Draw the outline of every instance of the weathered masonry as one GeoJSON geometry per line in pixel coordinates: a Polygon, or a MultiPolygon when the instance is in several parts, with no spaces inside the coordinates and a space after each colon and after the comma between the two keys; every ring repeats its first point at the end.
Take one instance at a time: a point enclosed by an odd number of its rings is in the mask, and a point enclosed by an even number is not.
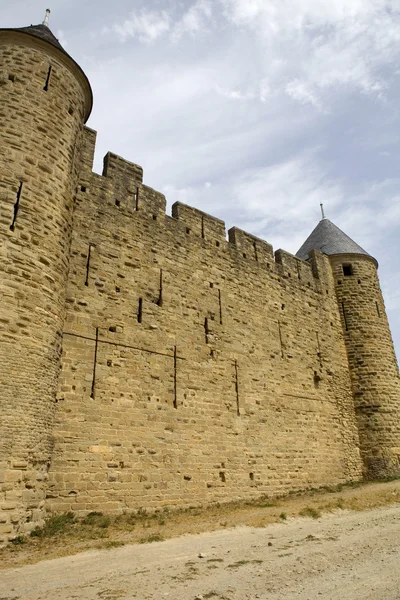
{"type": "Polygon", "coordinates": [[[92,172],[96,133],[84,126],[92,106],[91,86],[79,66],[63,50],[46,25],[0,31],[0,176],[0,542],[40,524],[47,511],[120,511],[151,507],[204,504],[348,481],[399,474],[400,438],[399,373],[377,275],[377,262],[326,218],[321,221],[295,257],[266,243],[235,227],[226,234],[223,221],[180,203],[173,204],[172,217],[165,214],[165,196],[143,184],[142,168],[108,152],[102,177],[92,172]]]}

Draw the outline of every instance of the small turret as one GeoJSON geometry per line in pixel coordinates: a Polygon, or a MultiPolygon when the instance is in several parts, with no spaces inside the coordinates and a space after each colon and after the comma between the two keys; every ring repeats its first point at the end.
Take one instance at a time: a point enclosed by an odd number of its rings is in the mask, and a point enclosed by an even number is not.
{"type": "Polygon", "coordinates": [[[356,412],[358,423],[361,455],[364,463],[365,475],[370,478],[377,478],[400,474],[400,387],[399,372],[393,344],[377,273],[378,262],[323,215],[322,219],[297,253],[297,257],[307,260],[309,253],[312,249],[318,249],[329,257],[334,277],[337,298],[348,356],[356,412]]]}

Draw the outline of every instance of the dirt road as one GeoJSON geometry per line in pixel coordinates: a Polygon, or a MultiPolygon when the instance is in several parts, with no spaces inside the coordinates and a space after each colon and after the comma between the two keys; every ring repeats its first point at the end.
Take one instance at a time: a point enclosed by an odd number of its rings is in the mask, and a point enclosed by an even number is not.
{"type": "Polygon", "coordinates": [[[315,519],[298,518],[259,529],[244,527],[196,535],[191,535],[156,543],[126,546],[109,550],[94,551],[0,572],[0,600],[132,600],[202,600],[299,600],[400,600],[400,503],[390,507],[361,512],[344,512],[315,519]]]}

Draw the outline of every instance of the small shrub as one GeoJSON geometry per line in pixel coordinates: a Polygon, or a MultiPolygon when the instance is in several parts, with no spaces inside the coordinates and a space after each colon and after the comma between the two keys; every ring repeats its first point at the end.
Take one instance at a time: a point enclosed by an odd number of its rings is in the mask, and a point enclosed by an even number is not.
{"type": "Polygon", "coordinates": [[[321,513],[317,510],[311,507],[307,507],[303,509],[299,512],[300,517],[301,516],[304,516],[311,517],[315,519],[319,518],[321,515],[321,513]]]}
{"type": "Polygon", "coordinates": [[[23,535],[19,535],[17,536],[11,540],[10,541],[12,544],[17,545],[21,545],[26,543],[26,539],[23,535]]]}
{"type": "Polygon", "coordinates": [[[287,514],[284,512],[282,512],[279,516],[280,519],[282,520],[286,520],[287,518],[287,514]]]}
{"type": "Polygon", "coordinates": [[[50,537],[65,533],[69,528],[77,522],[73,513],[71,512],[61,514],[52,516],[47,519],[42,527],[36,527],[30,534],[30,536],[35,537],[43,538],[50,537]]]}
{"type": "Polygon", "coordinates": [[[99,512],[93,511],[86,516],[82,521],[82,524],[85,525],[94,526],[102,528],[107,528],[110,524],[110,519],[108,516],[104,516],[103,513],[99,512]]]}

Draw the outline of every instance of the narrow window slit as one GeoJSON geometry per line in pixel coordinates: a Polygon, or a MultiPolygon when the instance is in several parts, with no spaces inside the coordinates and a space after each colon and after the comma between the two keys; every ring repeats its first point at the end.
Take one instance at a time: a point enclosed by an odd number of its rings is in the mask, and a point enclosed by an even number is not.
{"type": "Polygon", "coordinates": [[[135,211],[139,211],[139,187],[137,187],[136,192],[134,196],[135,204],[135,211]]]}
{"type": "Polygon", "coordinates": [[[221,291],[222,290],[218,289],[219,303],[219,307],[220,321],[220,325],[224,324],[223,323],[222,310],[222,298],[221,291]]]}
{"type": "Polygon", "coordinates": [[[20,184],[16,197],[16,201],[14,205],[14,209],[13,218],[12,222],[10,226],[10,230],[13,231],[15,230],[15,226],[19,210],[20,200],[23,186],[23,182],[20,182],[20,184]]]}
{"type": "Polygon", "coordinates": [[[347,316],[344,303],[342,301],[341,306],[342,306],[342,310],[345,326],[345,330],[347,331],[349,330],[347,316]]]}
{"type": "Polygon", "coordinates": [[[225,473],[221,471],[219,474],[219,476],[221,480],[221,482],[225,483],[226,482],[226,478],[225,473]]]}
{"type": "Polygon", "coordinates": [[[204,240],[205,238],[205,231],[204,216],[202,216],[201,221],[201,236],[204,240]]]}
{"type": "Polygon", "coordinates": [[[235,360],[235,386],[236,398],[236,402],[237,416],[240,416],[240,406],[239,387],[239,383],[238,366],[238,362],[239,361],[235,360]]]}
{"type": "Polygon", "coordinates": [[[49,66],[49,67],[45,84],[43,89],[45,90],[43,91],[48,91],[49,87],[49,84],[52,71],[52,66],[49,66]]]}
{"type": "Polygon", "coordinates": [[[207,316],[204,321],[205,340],[205,343],[208,344],[209,342],[209,332],[210,334],[209,328],[209,324],[207,316]]]}
{"type": "Polygon", "coordinates": [[[89,280],[90,268],[91,258],[92,244],[89,244],[87,258],[86,269],[86,273],[85,286],[88,286],[89,284],[89,280]]]}
{"type": "Polygon", "coordinates": [[[137,319],[138,323],[142,323],[143,309],[143,299],[141,298],[139,298],[138,305],[137,319]]]}
{"type": "Polygon", "coordinates": [[[278,321],[278,324],[279,336],[280,343],[281,355],[283,359],[284,357],[283,345],[282,330],[280,321],[278,321]]]}
{"type": "Polygon", "coordinates": [[[94,354],[93,373],[92,377],[91,398],[95,400],[96,384],[96,372],[97,362],[98,344],[99,332],[99,328],[96,328],[95,349],[94,354]]]}
{"type": "Polygon", "coordinates": [[[381,318],[381,315],[379,305],[377,301],[376,302],[376,308],[378,317],[381,318]]]}
{"type": "Polygon", "coordinates": [[[177,408],[177,359],[177,346],[174,346],[174,400],[173,405],[176,410],[177,408]]]}
{"type": "Polygon", "coordinates": [[[159,295],[156,303],[160,308],[163,304],[163,271],[164,270],[160,269],[159,286],[159,295]]]}
{"type": "Polygon", "coordinates": [[[316,333],[317,347],[317,356],[318,356],[321,367],[322,367],[322,357],[320,341],[319,336],[318,330],[316,333]]]}
{"type": "Polygon", "coordinates": [[[115,200],[115,205],[118,207],[120,207],[120,200],[115,200]]]}

